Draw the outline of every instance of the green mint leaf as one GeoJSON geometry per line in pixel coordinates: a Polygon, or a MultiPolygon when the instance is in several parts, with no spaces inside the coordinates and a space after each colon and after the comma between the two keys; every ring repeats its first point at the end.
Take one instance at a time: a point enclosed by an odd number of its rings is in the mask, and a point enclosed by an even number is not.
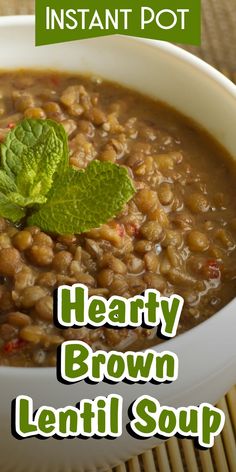
{"type": "Polygon", "coordinates": [[[7,194],[10,192],[17,192],[17,188],[14,181],[11,177],[9,177],[5,171],[0,169],[0,192],[7,194]]]}
{"type": "Polygon", "coordinates": [[[9,201],[8,197],[1,192],[0,193],[0,216],[4,218],[6,218],[14,223],[16,223],[20,221],[25,215],[25,213],[23,209],[13,203],[9,201]]]}
{"type": "Polygon", "coordinates": [[[2,159],[2,165],[9,178],[15,182],[15,190],[9,196],[12,202],[24,207],[36,204],[42,204],[46,202],[46,197],[52,185],[56,172],[60,173],[65,171],[68,165],[68,150],[67,137],[64,128],[59,124],[51,120],[45,120],[25,119],[12,130],[8,134],[4,143],[1,147],[2,159]]]}
{"type": "MultiPolygon", "coordinates": [[[[6,200],[9,204],[13,202],[13,209],[15,205],[19,206],[23,206],[22,203],[22,199],[23,197],[19,194],[18,194],[16,185],[13,179],[10,177],[8,175],[5,171],[0,169],[0,195],[4,194],[4,196],[8,199],[6,200]]],[[[4,212],[4,216],[8,218],[7,209],[5,209],[9,207],[4,204],[4,208],[5,208],[4,212]]],[[[11,219],[10,216],[9,219],[11,219]]],[[[4,201],[5,203],[5,198],[4,201]]]]}
{"type": "Polygon", "coordinates": [[[108,162],[101,162],[94,159],[85,171],[79,171],[69,167],[64,175],[59,176],[55,181],[48,195],[47,202],[40,207],[39,211],[29,217],[27,223],[30,225],[38,225],[42,230],[60,234],[67,233],[74,233],[78,234],[100,226],[118,214],[122,209],[124,205],[133,195],[135,191],[131,180],[125,168],[108,162]]]}

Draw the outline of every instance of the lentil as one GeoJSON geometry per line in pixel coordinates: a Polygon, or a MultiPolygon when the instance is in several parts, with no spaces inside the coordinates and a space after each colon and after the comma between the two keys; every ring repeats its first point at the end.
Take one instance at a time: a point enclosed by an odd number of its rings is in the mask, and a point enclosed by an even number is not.
{"type": "Polygon", "coordinates": [[[19,251],[23,251],[29,248],[31,245],[33,241],[33,239],[30,232],[26,231],[21,231],[15,235],[13,239],[13,243],[14,245],[19,251]]]}
{"type": "Polygon", "coordinates": [[[59,252],[53,257],[52,264],[52,268],[56,271],[60,273],[66,273],[73,259],[73,258],[72,254],[68,251],[63,251],[63,250],[59,252]]]}
{"type": "Polygon", "coordinates": [[[157,222],[153,221],[148,221],[143,224],[141,228],[141,233],[147,240],[156,242],[161,240],[163,234],[163,230],[161,226],[157,222]]]}
{"type": "Polygon", "coordinates": [[[21,312],[10,312],[7,316],[7,320],[9,324],[19,327],[27,326],[31,324],[31,317],[21,312]]]}
{"type": "Polygon", "coordinates": [[[169,205],[173,201],[174,195],[172,191],[171,186],[168,182],[165,182],[161,183],[158,189],[158,196],[160,201],[162,205],[169,205]]]}
{"type": "Polygon", "coordinates": [[[0,275],[8,277],[10,277],[14,276],[21,266],[21,257],[19,251],[13,248],[4,248],[0,250],[0,275]]]}
{"type": "Polygon", "coordinates": [[[187,237],[187,241],[190,248],[193,252],[197,251],[199,252],[203,252],[207,250],[209,246],[209,242],[208,238],[206,234],[196,230],[194,230],[190,232],[187,237]]]}
{"type": "Polygon", "coordinates": [[[42,298],[45,294],[45,293],[44,289],[36,285],[32,287],[26,287],[21,293],[19,300],[19,305],[23,307],[24,308],[30,308],[34,306],[36,302],[42,298]]]}
{"type": "Polygon", "coordinates": [[[54,254],[52,249],[48,246],[46,246],[34,244],[30,249],[28,253],[29,258],[33,264],[35,264],[39,266],[47,266],[51,264],[53,260],[54,254]]]}
{"type": "Polygon", "coordinates": [[[48,321],[52,321],[53,313],[53,298],[49,296],[45,296],[45,297],[38,299],[35,305],[35,310],[40,319],[42,319],[48,321]]]}

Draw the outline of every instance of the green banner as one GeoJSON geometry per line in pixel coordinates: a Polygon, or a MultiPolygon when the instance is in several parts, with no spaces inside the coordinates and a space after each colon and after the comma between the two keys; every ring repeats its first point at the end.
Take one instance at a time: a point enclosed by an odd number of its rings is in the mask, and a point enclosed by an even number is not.
{"type": "Polygon", "coordinates": [[[102,36],[117,34],[133,36],[186,44],[199,45],[201,36],[201,0],[36,0],[36,46],[102,36]]]}

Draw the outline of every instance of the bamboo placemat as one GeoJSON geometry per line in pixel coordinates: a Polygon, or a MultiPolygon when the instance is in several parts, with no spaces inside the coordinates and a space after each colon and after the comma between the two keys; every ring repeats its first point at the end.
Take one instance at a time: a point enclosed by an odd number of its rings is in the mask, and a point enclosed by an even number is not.
{"type": "Polygon", "coordinates": [[[228,394],[219,401],[217,406],[224,411],[226,418],[226,423],[222,434],[216,439],[215,444],[212,449],[205,451],[195,449],[192,441],[187,439],[183,440],[171,439],[159,446],[139,456],[133,458],[126,463],[119,466],[112,470],[107,470],[106,472],[236,472],[236,386],[234,386],[228,394]]]}
{"type": "MultiPolygon", "coordinates": [[[[135,457],[113,469],[109,469],[105,472],[236,472],[236,386],[234,386],[226,396],[219,401],[217,406],[223,410],[226,416],[226,423],[223,432],[216,440],[213,448],[207,451],[202,451],[195,449],[192,441],[173,438],[155,448],[135,457]]],[[[185,47],[190,51],[219,69],[233,81],[236,83],[236,0],[202,0],[202,47],[185,47]]],[[[0,0],[0,15],[32,14],[34,10],[34,0],[0,0]]]]}

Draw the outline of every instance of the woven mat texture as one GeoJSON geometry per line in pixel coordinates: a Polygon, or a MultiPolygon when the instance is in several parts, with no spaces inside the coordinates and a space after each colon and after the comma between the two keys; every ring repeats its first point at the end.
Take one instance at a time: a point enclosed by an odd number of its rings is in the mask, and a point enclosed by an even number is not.
{"type": "MultiPolygon", "coordinates": [[[[225,397],[220,400],[217,406],[225,412],[226,418],[226,425],[221,435],[216,439],[214,447],[208,451],[200,451],[195,449],[192,441],[173,438],[160,446],[141,455],[131,459],[126,463],[105,472],[236,472],[236,385],[225,397]]],[[[201,47],[190,46],[185,48],[200,57],[225,73],[232,81],[236,82],[236,0],[202,0],[202,42],[201,47]]],[[[34,0],[0,0],[0,15],[34,14],[34,0]]]]}

